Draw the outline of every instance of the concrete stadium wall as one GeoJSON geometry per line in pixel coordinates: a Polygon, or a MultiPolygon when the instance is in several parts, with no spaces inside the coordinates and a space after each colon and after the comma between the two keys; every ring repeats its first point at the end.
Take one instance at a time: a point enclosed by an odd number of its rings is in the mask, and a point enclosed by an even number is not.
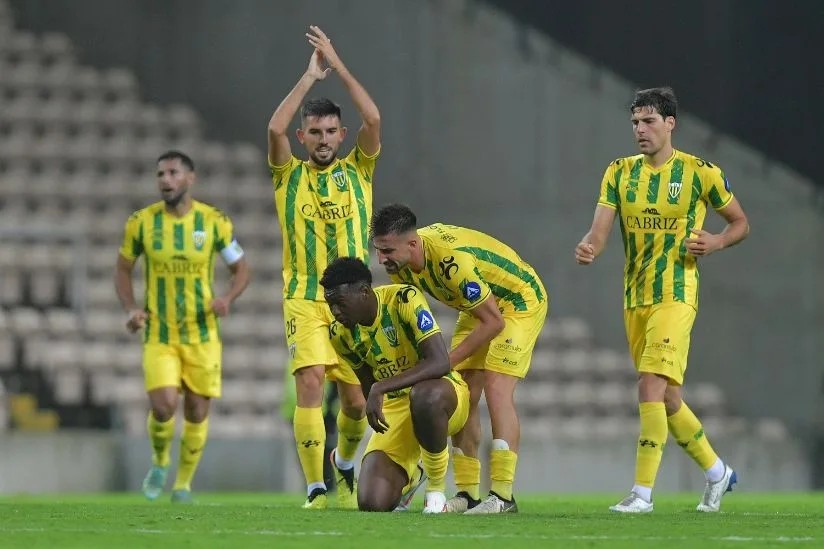
{"type": "MultiPolygon", "coordinates": [[[[110,433],[76,431],[51,434],[12,433],[0,435],[0,493],[85,493],[126,490],[138,492],[150,461],[150,446],[146,438],[126,438],[110,433]]],[[[519,457],[516,485],[517,492],[624,492],[631,486],[636,446],[632,438],[623,436],[621,440],[578,440],[550,437],[523,441],[519,457]]],[[[209,439],[193,485],[196,491],[286,491],[301,493],[304,487],[291,436],[272,440],[252,439],[209,439]]],[[[742,489],[749,491],[797,491],[810,489],[810,471],[803,449],[793,442],[774,444],[747,433],[732,439],[715,441],[714,446],[738,471],[742,489]]],[[[655,486],[658,492],[690,491],[700,493],[703,487],[703,474],[675,444],[669,444],[655,486]]],[[[484,460],[482,478],[488,477],[488,467],[484,460]]],[[[176,464],[177,445],[174,446],[172,463],[176,464]]],[[[171,473],[168,487],[174,481],[171,473]]]]}
{"type": "MultiPolygon", "coordinates": [[[[581,315],[593,325],[600,344],[625,348],[620,304],[622,255],[617,234],[596,266],[586,272],[572,263],[572,248],[589,226],[600,178],[609,160],[634,152],[626,108],[633,87],[481,4],[462,0],[413,2],[390,0],[288,2],[196,0],[71,0],[13,0],[18,20],[27,28],[65,30],[79,45],[82,60],[101,66],[124,65],[137,71],[147,99],[164,103],[190,101],[204,115],[211,138],[252,140],[265,148],[265,126],[273,110],[304,70],[310,53],[302,34],[310,23],[326,28],[347,64],[369,90],[381,108],[384,128],[383,153],[376,176],[375,203],[404,200],[417,210],[423,223],[441,220],[482,229],[509,242],[538,269],[552,296],[552,315],[581,315]]],[[[814,207],[812,189],[791,172],[739,147],[687,115],[681,117],[675,145],[722,165],[751,220],[752,234],[741,246],[702,261],[701,308],[694,333],[689,380],[717,380],[726,389],[732,412],[750,417],[779,416],[801,436],[811,437],[821,413],[822,363],[815,338],[824,332],[824,293],[822,289],[824,216],[814,207]]],[[[343,104],[345,123],[356,126],[355,111],[334,76],[311,92],[333,96],[343,104]]]]}

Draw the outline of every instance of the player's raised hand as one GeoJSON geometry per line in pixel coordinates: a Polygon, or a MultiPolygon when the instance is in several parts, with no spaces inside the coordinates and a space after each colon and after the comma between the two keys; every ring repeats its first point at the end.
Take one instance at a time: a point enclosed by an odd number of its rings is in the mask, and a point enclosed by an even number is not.
{"type": "Polygon", "coordinates": [[[311,25],[308,32],[305,34],[309,42],[315,49],[321,53],[322,57],[331,69],[335,70],[339,70],[342,65],[342,63],[327,35],[317,26],[311,25]]]}
{"type": "Polygon", "coordinates": [[[144,328],[146,319],[148,318],[146,311],[142,309],[135,309],[131,311],[130,310],[126,326],[130,333],[134,333],[144,328]]]}
{"type": "Polygon", "coordinates": [[[389,426],[382,412],[383,395],[382,391],[374,390],[374,384],[368,395],[365,410],[367,420],[371,428],[378,433],[383,433],[387,431],[389,426]]]}
{"type": "Polygon", "coordinates": [[[215,315],[219,317],[224,317],[229,314],[230,302],[227,298],[220,297],[213,299],[211,304],[211,308],[215,315]]]}
{"type": "Polygon", "coordinates": [[[723,249],[723,241],[720,235],[713,234],[703,230],[697,229],[691,229],[691,233],[696,237],[684,239],[687,251],[694,256],[706,256],[723,249]]]}
{"type": "Polygon", "coordinates": [[[316,80],[324,80],[328,74],[332,69],[328,67],[324,68],[323,66],[324,62],[323,54],[319,50],[315,49],[310,59],[308,67],[306,72],[316,80]]]}
{"type": "Polygon", "coordinates": [[[583,265],[589,265],[594,261],[595,257],[594,248],[592,244],[587,242],[582,241],[575,247],[575,259],[578,264],[583,265]]]}

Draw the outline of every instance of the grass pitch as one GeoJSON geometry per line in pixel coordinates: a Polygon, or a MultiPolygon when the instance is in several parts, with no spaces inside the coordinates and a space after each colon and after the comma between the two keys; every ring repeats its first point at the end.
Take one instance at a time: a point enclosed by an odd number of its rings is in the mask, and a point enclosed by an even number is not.
{"type": "Polygon", "coordinates": [[[59,548],[194,547],[198,548],[241,547],[364,548],[403,547],[494,548],[525,547],[599,547],[633,548],[657,546],[671,548],[748,547],[824,547],[824,494],[761,494],[731,493],[724,498],[721,514],[704,514],[694,511],[700,494],[658,495],[651,515],[627,516],[610,513],[606,508],[620,499],[622,494],[596,495],[519,495],[520,514],[491,516],[421,515],[422,498],[419,494],[410,512],[377,514],[338,510],[308,511],[299,508],[304,498],[290,494],[252,494],[196,493],[197,503],[191,506],[172,505],[166,500],[150,503],[137,494],[108,494],[57,496],[0,496],[0,547],[59,548]]]}

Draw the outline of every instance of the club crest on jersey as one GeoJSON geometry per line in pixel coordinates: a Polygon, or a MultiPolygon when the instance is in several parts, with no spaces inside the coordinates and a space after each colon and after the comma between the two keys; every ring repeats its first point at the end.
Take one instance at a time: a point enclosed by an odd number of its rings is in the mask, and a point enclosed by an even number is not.
{"type": "Polygon", "coordinates": [[[672,181],[669,183],[668,190],[669,196],[673,199],[677,199],[681,192],[683,186],[681,181],[672,181]]]}
{"type": "Polygon", "coordinates": [[[399,344],[399,342],[395,328],[391,325],[383,327],[383,331],[386,337],[389,342],[391,347],[397,347],[399,344]]]}
{"type": "Polygon", "coordinates": [[[202,250],[206,240],[206,232],[201,230],[197,230],[192,233],[193,242],[196,250],[202,250]]]}
{"type": "Polygon", "coordinates": [[[339,191],[345,190],[347,183],[347,178],[345,172],[338,166],[332,173],[332,178],[336,185],[339,191]]]}
{"type": "Polygon", "coordinates": [[[422,332],[426,332],[432,329],[435,325],[434,320],[429,311],[422,309],[417,313],[417,325],[418,329],[422,332]]]}
{"type": "Polygon", "coordinates": [[[481,294],[481,289],[478,283],[473,281],[465,283],[463,289],[464,296],[468,301],[473,302],[479,298],[481,294]]]}

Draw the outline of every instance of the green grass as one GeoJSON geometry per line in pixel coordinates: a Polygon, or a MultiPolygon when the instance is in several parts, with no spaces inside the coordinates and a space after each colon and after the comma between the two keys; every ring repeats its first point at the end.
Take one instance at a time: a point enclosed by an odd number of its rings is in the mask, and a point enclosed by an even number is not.
{"type": "Polygon", "coordinates": [[[725,497],[721,514],[702,514],[694,511],[699,494],[657,495],[655,512],[649,515],[628,516],[609,513],[606,508],[622,495],[523,495],[519,497],[520,514],[486,516],[420,515],[421,495],[416,498],[417,506],[407,513],[372,514],[338,510],[306,511],[299,508],[302,502],[300,495],[201,493],[195,506],[176,506],[163,502],[148,503],[139,494],[114,494],[0,497],[0,548],[139,547],[244,547],[361,548],[404,547],[495,548],[524,547],[628,547],[705,548],[714,547],[824,547],[824,494],[730,494],[725,497]]]}

